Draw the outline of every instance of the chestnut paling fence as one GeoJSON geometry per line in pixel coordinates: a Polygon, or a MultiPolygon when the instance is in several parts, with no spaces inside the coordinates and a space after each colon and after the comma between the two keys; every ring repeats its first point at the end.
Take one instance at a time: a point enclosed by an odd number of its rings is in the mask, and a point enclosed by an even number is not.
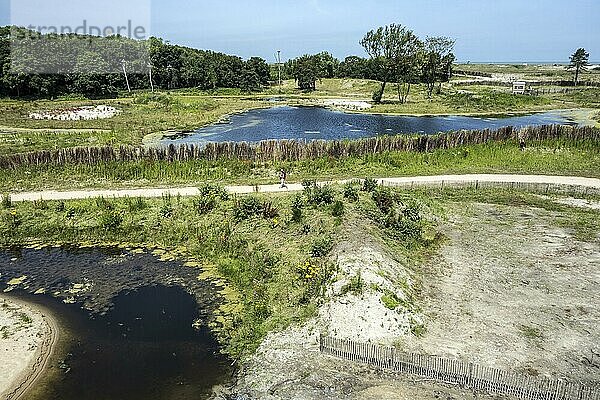
{"type": "Polygon", "coordinates": [[[326,157],[362,156],[392,151],[428,152],[490,142],[516,140],[521,136],[530,142],[538,142],[551,139],[560,139],[597,144],[600,143],[600,129],[591,127],[578,127],[559,125],[547,125],[519,129],[508,127],[492,130],[460,131],[419,136],[409,135],[383,136],[353,140],[331,141],[265,141],[257,143],[237,142],[209,143],[205,145],[171,145],[163,147],[150,148],[127,146],[79,147],[0,156],[0,168],[11,169],[34,165],[94,164],[118,161],[152,161],[183,162],[191,160],[208,160],[233,159],[255,161],[294,161],[326,157]]]}
{"type": "Polygon", "coordinates": [[[383,369],[401,373],[406,373],[454,384],[458,384],[465,388],[492,393],[509,395],[528,400],[600,400],[600,384],[585,385],[580,383],[523,375],[453,359],[410,353],[403,353],[392,347],[384,347],[369,343],[361,343],[324,336],[320,336],[320,352],[350,361],[365,363],[383,369]]]}

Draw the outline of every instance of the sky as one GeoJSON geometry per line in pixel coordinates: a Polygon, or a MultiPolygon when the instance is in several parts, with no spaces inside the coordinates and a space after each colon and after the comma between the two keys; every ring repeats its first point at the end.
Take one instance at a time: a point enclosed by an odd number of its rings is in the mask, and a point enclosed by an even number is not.
{"type": "MultiPolygon", "coordinates": [[[[150,33],[171,43],[235,54],[245,58],[258,55],[273,63],[275,52],[281,49],[284,60],[304,54],[326,51],[341,59],[349,55],[365,56],[359,42],[366,32],[379,26],[394,23],[405,25],[421,37],[443,35],[456,39],[455,55],[460,62],[568,62],[569,55],[581,46],[587,49],[593,62],[600,62],[600,0],[335,0],[135,0],[139,4],[139,13],[131,10],[116,13],[117,5],[106,6],[112,0],[105,0],[93,3],[88,0],[13,0],[13,9],[20,8],[20,17],[34,21],[57,18],[57,10],[61,10],[63,18],[77,20],[83,14],[108,14],[109,18],[124,19],[134,12],[138,15],[150,15],[150,33]],[[93,10],[95,4],[103,5],[104,9],[93,10]],[[76,3],[84,7],[77,11],[76,3]]],[[[0,0],[0,25],[11,24],[10,0],[0,0]]],[[[118,0],[124,4],[131,0],[118,0]]]]}

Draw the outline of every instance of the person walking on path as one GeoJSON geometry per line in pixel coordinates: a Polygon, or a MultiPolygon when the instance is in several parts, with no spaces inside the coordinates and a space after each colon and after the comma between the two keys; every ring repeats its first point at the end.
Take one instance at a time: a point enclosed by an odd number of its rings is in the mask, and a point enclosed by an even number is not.
{"type": "Polygon", "coordinates": [[[283,169],[281,169],[279,175],[282,190],[283,188],[287,189],[288,187],[286,183],[287,175],[286,171],[283,169]]]}

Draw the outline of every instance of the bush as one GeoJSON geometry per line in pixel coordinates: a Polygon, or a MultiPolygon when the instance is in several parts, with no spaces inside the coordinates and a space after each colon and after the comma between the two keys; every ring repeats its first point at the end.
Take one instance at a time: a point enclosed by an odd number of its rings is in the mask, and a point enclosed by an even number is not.
{"type": "Polygon", "coordinates": [[[195,211],[202,215],[210,213],[216,206],[217,204],[215,197],[211,196],[200,196],[192,199],[192,204],[195,211]]]}
{"type": "Polygon", "coordinates": [[[399,213],[395,211],[391,211],[386,215],[384,223],[385,227],[390,229],[397,235],[398,235],[403,239],[417,239],[421,237],[422,233],[422,225],[419,221],[415,221],[408,218],[402,213],[399,213]]]}
{"type": "Polygon", "coordinates": [[[379,185],[377,181],[377,180],[370,178],[365,178],[364,183],[363,181],[362,191],[371,193],[375,191],[379,185]]]}
{"type": "Polygon", "coordinates": [[[7,209],[12,207],[12,202],[10,194],[6,193],[2,195],[2,200],[1,205],[2,203],[2,208],[7,209]]]}
{"type": "Polygon", "coordinates": [[[386,291],[386,292],[381,298],[381,300],[385,307],[391,310],[395,310],[397,307],[401,305],[401,301],[398,298],[394,293],[390,291],[386,291]]]}
{"type": "Polygon", "coordinates": [[[59,212],[64,212],[66,208],[65,203],[64,201],[59,201],[56,205],[55,211],[61,213],[59,212]]]}
{"type": "Polygon", "coordinates": [[[163,199],[163,203],[159,211],[160,215],[164,218],[170,218],[172,217],[174,213],[174,209],[172,205],[171,196],[170,194],[164,194],[162,198],[163,199]]]}
{"type": "Polygon", "coordinates": [[[340,200],[336,200],[333,205],[332,210],[332,215],[335,217],[342,217],[344,214],[344,203],[340,200]]]}
{"type": "Polygon", "coordinates": [[[96,205],[97,208],[104,210],[111,210],[113,207],[112,203],[107,199],[103,197],[97,197],[99,198],[95,198],[94,201],[96,205]]]}
{"type": "Polygon", "coordinates": [[[263,218],[268,219],[273,219],[279,216],[279,212],[277,208],[270,202],[266,201],[262,203],[262,212],[263,218]]]}
{"type": "Polygon", "coordinates": [[[46,210],[48,209],[48,205],[47,201],[41,198],[38,200],[34,200],[33,203],[33,208],[35,209],[42,210],[46,210]]]}
{"type": "Polygon", "coordinates": [[[226,201],[230,199],[230,195],[224,187],[220,185],[212,184],[205,184],[199,187],[199,195],[205,197],[214,197],[222,201],[226,201]]]}
{"type": "Polygon", "coordinates": [[[397,197],[391,189],[383,187],[380,187],[372,192],[372,198],[379,209],[382,213],[387,214],[393,209],[396,204],[397,197]]]}
{"type": "Polygon", "coordinates": [[[331,186],[327,185],[320,186],[313,181],[308,186],[304,186],[304,193],[307,199],[308,203],[315,206],[326,205],[334,203],[335,193],[331,186]]]}
{"type": "Polygon", "coordinates": [[[217,207],[219,201],[225,201],[229,200],[230,196],[226,189],[219,185],[209,184],[205,184],[198,188],[199,192],[199,196],[193,199],[192,202],[193,207],[198,213],[203,214],[207,214],[217,207]]]}
{"type": "Polygon", "coordinates": [[[321,237],[314,242],[311,247],[311,256],[315,258],[324,257],[330,252],[333,247],[333,242],[331,238],[327,237],[321,237]]]}
{"type": "Polygon", "coordinates": [[[344,186],[343,194],[345,199],[346,198],[351,202],[357,202],[359,199],[359,192],[357,187],[350,183],[349,183],[344,186]]]}
{"type": "Polygon", "coordinates": [[[99,218],[99,228],[109,231],[113,231],[119,228],[123,221],[123,217],[121,214],[111,210],[108,210],[102,214],[99,218]]]}
{"type": "Polygon", "coordinates": [[[241,221],[259,215],[263,214],[263,205],[261,201],[258,197],[250,195],[243,197],[235,202],[233,211],[234,217],[236,221],[241,221]]]}
{"type": "Polygon", "coordinates": [[[133,104],[146,105],[152,105],[162,107],[169,107],[177,102],[173,97],[166,93],[154,92],[156,93],[144,93],[136,96],[133,100],[133,104]]]}
{"type": "Polygon", "coordinates": [[[383,95],[383,91],[380,89],[375,90],[372,95],[372,99],[375,103],[379,103],[382,101],[383,95]]]}
{"type": "Polygon", "coordinates": [[[303,218],[303,210],[304,204],[303,199],[301,195],[296,195],[293,200],[292,203],[292,221],[295,222],[300,222],[303,218]]]}
{"type": "Polygon", "coordinates": [[[140,197],[138,197],[131,199],[132,198],[127,198],[126,202],[129,212],[135,212],[140,211],[146,208],[147,207],[147,203],[144,199],[140,197]]]}

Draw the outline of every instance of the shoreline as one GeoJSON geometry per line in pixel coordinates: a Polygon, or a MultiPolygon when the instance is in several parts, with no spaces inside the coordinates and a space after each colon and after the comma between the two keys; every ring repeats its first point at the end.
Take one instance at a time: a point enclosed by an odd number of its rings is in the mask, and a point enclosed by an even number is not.
{"type": "Polygon", "coordinates": [[[39,343],[32,359],[22,372],[14,377],[9,387],[5,392],[0,399],[5,400],[22,400],[28,393],[43,376],[57,347],[60,331],[58,322],[48,309],[40,305],[16,298],[6,294],[0,294],[0,300],[5,300],[14,305],[28,310],[32,313],[40,316],[43,322],[43,326],[37,335],[42,335],[43,339],[39,343]]]}

